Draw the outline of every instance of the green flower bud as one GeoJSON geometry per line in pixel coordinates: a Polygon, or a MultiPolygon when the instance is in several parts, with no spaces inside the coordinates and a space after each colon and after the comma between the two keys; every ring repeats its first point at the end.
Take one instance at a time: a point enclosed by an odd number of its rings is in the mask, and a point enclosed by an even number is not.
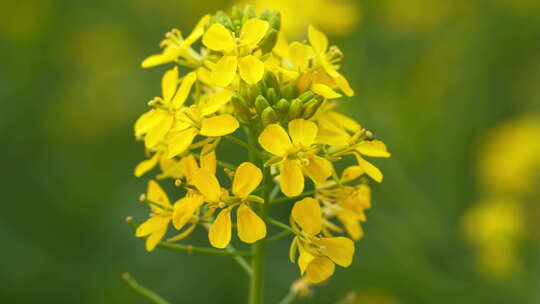
{"type": "Polygon", "coordinates": [[[278,121],[277,115],[275,111],[272,107],[266,107],[268,108],[264,109],[261,115],[261,120],[263,125],[266,126],[270,124],[275,123],[278,121]]]}
{"type": "Polygon", "coordinates": [[[266,72],[264,76],[264,80],[268,88],[279,88],[279,83],[277,79],[274,74],[275,73],[270,72],[266,72]]]}
{"type": "Polygon", "coordinates": [[[268,87],[265,82],[266,81],[259,81],[257,85],[259,89],[261,95],[262,95],[266,96],[268,88],[268,87]]]}
{"type": "Polygon", "coordinates": [[[260,48],[263,54],[270,53],[276,45],[278,37],[278,31],[275,29],[269,29],[268,32],[265,37],[260,43],[260,48]]]}
{"type": "Polygon", "coordinates": [[[266,96],[268,101],[272,104],[275,105],[278,100],[278,96],[275,88],[268,88],[266,96]]]}
{"type": "Polygon", "coordinates": [[[249,108],[241,97],[234,96],[231,100],[231,104],[232,104],[234,108],[236,113],[244,120],[248,120],[252,118],[252,116],[251,112],[249,108]]]}
{"type": "Polygon", "coordinates": [[[311,100],[315,95],[312,91],[308,90],[307,90],[298,97],[303,103],[305,103],[311,100]]]}
{"type": "Polygon", "coordinates": [[[289,86],[285,86],[281,87],[280,92],[281,97],[289,100],[293,99],[295,94],[295,89],[293,85],[287,85],[289,86]]]}
{"type": "Polygon", "coordinates": [[[304,105],[304,109],[302,114],[302,118],[307,119],[311,118],[316,112],[322,103],[323,102],[317,99],[318,98],[314,98],[304,105]]]}
{"type": "Polygon", "coordinates": [[[303,104],[301,100],[297,98],[291,101],[290,106],[288,112],[288,119],[291,120],[298,118],[301,116],[303,109],[303,104]]]}
{"type": "Polygon", "coordinates": [[[268,107],[270,107],[270,105],[264,96],[260,95],[258,95],[255,100],[255,106],[256,110],[259,115],[262,115],[262,112],[268,107]]]}
{"type": "Polygon", "coordinates": [[[276,109],[277,113],[280,118],[282,117],[286,117],[288,115],[289,107],[289,102],[285,99],[282,98],[282,99],[277,102],[276,109]]]}

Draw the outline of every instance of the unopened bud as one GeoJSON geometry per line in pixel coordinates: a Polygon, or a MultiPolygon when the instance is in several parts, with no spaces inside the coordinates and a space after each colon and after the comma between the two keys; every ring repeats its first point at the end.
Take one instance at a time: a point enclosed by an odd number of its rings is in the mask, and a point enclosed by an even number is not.
{"type": "Polygon", "coordinates": [[[266,107],[268,108],[264,109],[261,115],[261,119],[264,126],[274,123],[276,123],[278,120],[277,115],[275,111],[272,107],[266,107]]]}
{"type": "Polygon", "coordinates": [[[312,91],[308,90],[301,94],[298,98],[299,99],[304,103],[305,103],[311,100],[315,95],[312,91]]]}
{"type": "Polygon", "coordinates": [[[263,54],[270,53],[276,45],[278,37],[278,30],[271,28],[268,32],[266,36],[262,41],[260,44],[260,48],[263,54]]]}
{"type": "Polygon", "coordinates": [[[319,108],[322,103],[322,102],[318,100],[315,98],[314,98],[311,100],[306,104],[305,103],[304,109],[302,114],[302,118],[307,119],[311,118],[316,112],[319,108]]]}
{"type": "Polygon", "coordinates": [[[269,88],[268,88],[266,96],[268,101],[272,104],[275,105],[278,100],[278,98],[277,93],[275,88],[271,87],[269,88]]]}
{"type": "Polygon", "coordinates": [[[279,88],[279,83],[277,79],[274,74],[275,73],[270,72],[266,72],[268,73],[265,73],[264,80],[265,81],[268,88],[279,88]]]}
{"type": "Polygon", "coordinates": [[[288,112],[288,119],[291,120],[298,118],[301,116],[303,108],[303,104],[301,100],[299,99],[294,99],[290,104],[290,106],[288,112]]]}
{"type": "Polygon", "coordinates": [[[283,117],[287,116],[289,108],[289,103],[286,99],[282,99],[277,102],[276,107],[277,113],[280,118],[283,117]]]}
{"type": "Polygon", "coordinates": [[[270,106],[270,105],[264,96],[260,95],[255,99],[255,106],[256,110],[259,115],[262,115],[262,113],[266,108],[270,106]]]}
{"type": "Polygon", "coordinates": [[[234,108],[236,113],[243,119],[247,120],[251,119],[251,112],[249,108],[245,103],[242,98],[236,97],[236,96],[231,99],[231,104],[232,104],[234,108]]]}
{"type": "Polygon", "coordinates": [[[280,90],[281,96],[281,97],[289,100],[294,98],[295,94],[295,90],[294,86],[290,85],[286,85],[288,86],[282,86],[280,90]]]}

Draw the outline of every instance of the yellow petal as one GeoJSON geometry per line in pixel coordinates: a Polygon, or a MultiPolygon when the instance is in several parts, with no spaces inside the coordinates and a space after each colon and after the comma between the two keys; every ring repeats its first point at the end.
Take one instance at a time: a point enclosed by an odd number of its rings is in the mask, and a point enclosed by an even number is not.
{"type": "Polygon", "coordinates": [[[327,258],[323,257],[316,257],[308,266],[306,270],[306,277],[309,282],[313,284],[321,283],[326,280],[333,275],[335,270],[335,266],[333,262],[327,258]]]}
{"type": "Polygon", "coordinates": [[[304,188],[304,177],[301,168],[301,166],[298,160],[284,160],[280,165],[280,186],[281,190],[286,196],[291,197],[297,196],[301,194],[304,188]]]}
{"type": "Polygon", "coordinates": [[[354,132],[355,132],[362,129],[361,125],[359,124],[353,119],[347,116],[337,112],[333,111],[332,111],[328,113],[328,115],[334,123],[343,128],[349,131],[354,132]]]}
{"type": "Polygon", "coordinates": [[[222,210],[218,215],[215,220],[212,224],[209,230],[209,234],[208,235],[210,243],[213,247],[220,248],[226,248],[230,242],[231,238],[231,222],[230,209],[227,208],[222,210]]]}
{"type": "Polygon", "coordinates": [[[285,156],[292,147],[291,141],[286,131],[280,125],[276,124],[269,124],[263,131],[260,135],[258,140],[263,149],[272,154],[279,156],[285,156]]]}
{"type": "Polygon", "coordinates": [[[167,63],[169,58],[165,56],[162,54],[155,54],[146,58],[142,61],[141,66],[143,68],[148,68],[156,66],[162,64],[167,63]]]}
{"type": "Polygon", "coordinates": [[[359,177],[363,174],[364,174],[364,170],[359,166],[349,166],[343,171],[341,180],[342,179],[344,181],[351,180],[355,179],[359,177]]]}
{"type": "Polygon", "coordinates": [[[159,230],[154,232],[147,238],[145,244],[147,252],[148,251],[153,251],[158,244],[162,239],[166,233],[167,229],[167,225],[165,225],[159,230]]]}
{"type": "Polygon", "coordinates": [[[199,133],[204,136],[215,137],[227,135],[232,133],[238,129],[239,125],[238,121],[232,115],[228,114],[219,115],[212,117],[203,119],[201,123],[201,129],[199,133]]]}
{"type": "Polygon", "coordinates": [[[187,222],[192,219],[193,215],[203,202],[202,196],[198,195],[194,195],[192,196],[188,196],[181,199],[174,204],[174,210],[172,219],[174,227],[178,230],[182,229],[187,222]]]}
{"type": "Polygon", "coordinates": [[[174,118],[166,112],[160,111],[162,118],[153,128],[149,130],[145,137],[145,144],[146,148],[152,148],[161,141],[162,141],[169,131],[173,124],[174,118]]]}
{"type": "Polygon", "coordinates": [[[324,97],[328,99],[333,99],[341,97],[342,95],[336,92],[328,86],[325,85],[320,83],[316,83],[311,86],[311,90],[315,93],[324,97]]]}
{"type": "Polygon", "coordinates": [[[322,213],[319,202],[317,200],[308,197],[296,202],[291,212],[291,216],[302,229],[309,234],[314,235],[318,234],[321,230],[322,224],[322,213]]]}
{"type": "Polygon", "coordinates": [[[354,251],[354,245],[353,241],[348,238],[344,237],[333,237],[329,238],[320,238],[318,242],[321,247],[321,252],[325,255],[329,257],[334,263],[343,267],[348,267],[352,262],[354,251]]]}
{"type": "Polygon", "coordinates": [[[188,155],[183,157],[181,160],[181,167],[183,172],[187,179],[188,183],[192,183],[193,177],[194,179],[195,174],[199,168],[197,163],[193,155],[192,154],[188,154],[188,155]]]}
{"type": "Polygon", "coordinates": [[[197,134],[197,130],[193,128],[189,128],[182,131],[171,137],[169,141],[168,149],[168,153],[167,158],[171,158],[182,153],[187,150],[190,145],[197,134]]]}
{"type": "Polygon", "coordinates": [[[288,128],[290,136],[294,144],[301,144],[306,147],[311,146],[315,140],[318,132],[318,127],[314,122],[302,119],[296,119],[289,122],[288,128]]]}
{"type": "Polygon", "coordinates": [[[189,72],[184,78],[179,88],[177,93],[172,101],[172,106],[177,109],[181,107],[185,102],[188,96],[191,89],[197,78],[196,76],[196,72],[189,72]]]}
{"type": "Polygon", "coordinates": [[[221,87],[225,87],[229,85],[233,80],[237,70],[237,56],[224,56],[216,63],[211,72],[211,82],[217,86],[221,87]]]}
{"type": "Polygon", "coordinates": [[[202,66],[196,69],[197,76],[197,79],[201,82],[205,83],[206,84],[211,84],[211,73],[209,69],[206,67],[202,66]]]}
{"type": "Polygon", "coordinates": [[[350,214],[346,212],[341,212],[337,214],[337,218],[342,222],[347,232],[352,239],[356,241],[360,240],[363,236],[363,231],[358,220],[353,216],[350,214]]]}
{"type": "Polygon", "coordinates": [[[260,169],[256,166],[249,162],[243,162],[237,169],[234,176],[232,191],[234,195],[239,197],[244,198],[248,197],[255,188],[259,185],[262,180],[262,173],[260,169]]]}
{"type": "Polygon", "coordinates": [[[298,265],[300,270],[301,275],[303,275],[309,265],[315,258],[309,251],[305,249],[301,243],[298,247],[299,251],[298,265]]]}
{"type": "Polygon", "coordinates": [[[256,57],[252,55],[246,55],[248,56],[241,57],[238,61],[238,65],[239,73],[242,79],[249,84],[255,84],[260,81],[263,77],[264,73],[264,63],[256,57]]]}
{"type": "Polygon", "coordinates": [[[190,46],[202,36],[204,32],[204,28],[212,16],[208,14],[201,18],[193,30],[190,34],[185,40],[183,44],[186,47],[190,46]]]}
{"type": "Polygon", "coordinates": [[[151,170],[151,169],[155,167],[159,159],[159,153],[155,153],[151,158],[143,161],[138,164],[135,169],[134,174],[137,178],[141,176],[145,173],[151,170]]]}
{"type": "Polygon", "coordinates": [[[291,54],[290,58],[292,62],[297,68],[300,71],[304,71],[308,69],[309,63],[310,58],[314,56],[313,49],[309,46],[299,42],[292,42],[290,45],[290,54],[291,54]]]}
{"type": "Polygon", "coordinates": [[[265,224],[256,213],[251,210],[246,204],[242,204],[237,211],[237,225],[238,235],[241,240],[246,243],[253,243],[265,237],[267,232],[265,224]]]}
{"type": "Polygon", "coordinates": [[[153,180],[149,180],[148,184],[147,191],[146,199],[154,203],[162,206],[166,208],[170,207],[170,203],[169,199],[167,195],[159,185],[158,183],[153,180]]]}
{"type": "Polygon", "coordinates": [[[328,47],[328,39],[325,34],[320,31],[317,29],[312,25],[310,25],[308,29],[308,38],[310,43],[313,47],[316,53],[321,54],[325,53],[328,47]]]}
{"type": "Polygon", "coordinates": [[[136,122],[134,127],[136,136],[140,136],[145,134],[151,129],[157,125],[163,118],[167,112],[160,110],[153,109],[146,112],[138,118],[136,122]]]}
{"type": "Polygon", "coordinates": [[[376,167],[372,164],[367,161],[360,156],[359,153],[355,153],[355,156],[358,164],[364,171],[370,177],[377,182],[381,183],[383,179],[383,175],[381,171],[376,167]]]}
{"type": "Polygon", "coordinates": [[[273,52],[277,55],[283,58],[289,58],[289,46],[287,40],[282,31],[281,30],[278,34],[278,38],[275,46],[274,47],[273,52]]]}
{"type": "Polygon", "coordinates": [[[332,174],[333,168],[331,162],[324,158],[314,155],[308,155],[307,157],[308,163],[303,166],[303,172],[311,178],[315,184],[319,185],[324,183],[332,174]]]}
{"type": "Polygon", "coordinates": [[[193,180],[193,184],[204,196],[206,202],[211,202],[215,203],[220,201],[221,193],[221,188],[217,179],[215,175],[205,170],[197,170],[194,175],[193,180]]]}
{"type": "Polygon", "coordinates": [[[203,169],[215,175],[216,171],[216,165],[217,163],[216,158],[215,147],[211,144],[205,144],[201,150],[200,165],[201,169],[203,169]]]}
{"type": "Polygon", "coordinates": [[[166,155],[161,155],[159,159],[160,168],[162,172],[162,176],[167,177],[176,178],[180,178],[184,176],[182,169],[180,165],[180,162],[175,159],[171,159],[166,157],[166,155]]]}
{"type": "Polygon", "coordinates": [[[135,237],[143,237],[153,233],[160,230],[165,226],[165,228],[168,223],[169,219],[165,217],[159,216],[152,216],[147,220],[137,227],[135,235],[137,236],[135,237]]]}
{"type": "Polygon", "coordinates": [[[348,97],[354,96],[354,90],[351,88],[349,83],[345,77],[340,74],[338,75],[340,76],[335,77],[334,80],[339,88],[346,94],[344,95],[350,96],[348,97]]]}
{"type": "Polygon", "coordinates": [[[175,66],[174,68],[166,71],[162,78],[162,91],[164,103],[168,103],[171,100],[175,93],[178,85],[178,68],[175,66]]]}
{"type": "Polygon", "coordinates": [[[378,140],[374,140],[370,141],[363,141],[358,145],[356,150],[362,154],[367,156],[376,157],[381,157],[386,158],[390,157],[390,153],[387,151],[387,147],[386,146],[382,141],[378,140]]]}
{"type": "Polygon", "coordinates": [[[269,27],[269,23],[266,21],[254,18],[247,20],[243,25],[241,29],[240,36],[240,46],[249,45],[255,45],[259,43],[265,35],[269,27]]]}
{"type": "Polygon", "coordinates": [[[213,114],[223,107],[225,105],[231,100],[233,93],[233,91],[227,89],[223,89],[223,90],[217,92],[205,103],[201,105],[201,114],[204,116],[208,115],[213,114]]]}
{"type": "Polygon", "coordinates": [[[229,50],[235,47],[235,43],[234,38],[231,32],[221,24],[216,23],[211,26],[210,27],[203,36],[202,43],[208,48],[215,51],[220,51],[229,50]]]}

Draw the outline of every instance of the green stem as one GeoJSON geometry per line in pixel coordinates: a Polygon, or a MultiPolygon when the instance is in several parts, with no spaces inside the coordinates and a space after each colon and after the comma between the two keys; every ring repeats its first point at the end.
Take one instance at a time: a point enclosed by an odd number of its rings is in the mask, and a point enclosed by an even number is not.
{"type": "MultiPolygon", "coordinates": [[[[224,137],[224,138],[241,146],[248,150],[250,154],[256,155],[257,159],[259,156],[259,152],[257,151],[256,144],[256,140],[255,143],[254,141],[255,145],[252,145],[252,143],[251,139],[249,139],[249,143],[247,143],[236,137],[229,135],[225,136],[224,137]]],[[[247,136],[252,136],[250,135],[249,135],[247,136]]],[[[251,161],[251,156],[250,159],[251,161]]]]}
{"type": "Polygon", "coordinates": [[[276,241],[292,233],[292,232],[288,230],[284,230],[266,239],[266,242],[269,243],[276,241]]]}
{"type": "Polygon", "coordinates": [[[244,256],[248,257],[252,255],[251,253],[231,250],[225,250],[203,247],[198,247],[190,245],[175,244],[162,242],[157,245],[157,247],[168,250],[172,251],[192,253],[200,253],[216,255],[225,256],[244,256]]]}
{"type": "Polygon", "coordinates": [[[278,303],[281,304],[292,304],[295,300],[297,296],[293,291],[289,291],[289,293],[278,303]]]}
{"type": "Polygon", "coordinates": [[[122,279],[137,293],[151,301],[156,304],[170,304],[170,303],[154,292],[136,282],[133,278],[129,273],[125,273],[122,275],[122,279]]]}
{"type": "MultiPolygon", "coordinates": [[[[253,258],[252,261],[252,274],[250,282],[249,303],[252,304],[260,304],[264,303],[264,294],[263,289],[264,283],[264,277],[265,247],[266,243],[264,240],[260,240],[252,245],[253,258]]],[[[272,183],[271,173],[269,167],[263,167],[262,196],[265,202],[260,206],[259,215],[263,221],[267,221],[269,205],[269,201],[272,183]]],[[[252,127],[247,130],[250,149],[248,149],[250,162],[257,164],[256,163],[259,158],[259,154],[257,150],[258,145],[257,140],[258,135],[255,131],[253,127],[252,127]]],[[[261,161],[260,165],[263,165],[261,161]]]]}
{"type": "MultiPolygon", "coordinates": [[[[191,253],[200,253],[216,255],[223,256],[232,256],[249,257],[253,255],[251,253],[247,252],[236,251],[232,249],[224,250],[205,247],[200,247],[189,245],[175,244],[171,243],[159,242],[157,247],[171,251],[191,253]]],[[[126,221],[133,231],[137,230],[134,222],[132,217],[127,217],[126,221]]]]}
{"type": "MultiPolygon", "coordinates": [[[[240,256],[234,256],[235,261],[239,264],[246,273],[250,276],[252,275],[252,271],[251,267],[248,263],[244,257],[240,256]]],[[[230,245],[225,249],[229,252],[236,252],[234,247],[231,245],[230,245]]]]}
{"type": "Polygon", "coordinates": [[[272,218],[267,218],[268,223],[269,223],[276,226],[281,228],[292,233],[294,233],[293,229],[291,227],[284,223],[279,221],[272,218]]]}

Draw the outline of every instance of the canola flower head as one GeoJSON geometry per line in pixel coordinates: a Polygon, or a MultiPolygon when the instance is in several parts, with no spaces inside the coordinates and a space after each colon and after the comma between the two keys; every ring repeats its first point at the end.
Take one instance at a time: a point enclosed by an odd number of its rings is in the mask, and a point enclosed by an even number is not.
{"type": "Polygon", "coordinates": [[[391,156],[385,144],[352,118],[337,111],[341,102],[354,95],[354,91],[340,70],[344,55],[319,28],[313,25],[306,27],[304,41],[288,41],[281,29],[281,16],[279,12],[267,10],[258,13],[252,6],[204,16],[186,37],[178,30],[169,31],[160,45],[163,50],[142,60],[142,68],[166,64],[168,68],[161,79],[161,94],[148,103],[149,109],[136,120],[134,128],[135,138],[143,142],[147,157],[134,168],[134,176],[153,175],[143,200],[151,210],[149,218],[136,228],[135,235],[146,239],[146,249],[152,252],[161,242],[188,242],[190,234],[197,229],[206,229],[209,245],[218,249],[230,249],[237,237],[242,243],[255,244],[267,238],[269,224],[278,225],[267,216],[270,205],[280,200],[286,201],[292,206],[288,224],[278,224],[293,234],[289,258],[298,265],[301,281],[309,285],[324,282],[334,274],[335,266],[348,267],[352,262],[355,249],[354,243],[364,236],[362,225],[366,220],[366,210],[371,208],[370,181],[383,182],[383,172],[365,158],[386,158],[391,156]],[[244,153],[228,156],[221,153],[220,143],[230,141],[246,149],[244,153]],[[353,163],[340,173],[335,165],[344,161],[353,163]],[[159,186],[167,183],[174,188],[169,195],[159,186]],[[222,168],[230,181],[220,179],[222,168]],[[240,134],[241,129],[246,130],[247,143],[240,134]],[[175,235],[165,238],[170,230],[176,231],[175,235]]]}

